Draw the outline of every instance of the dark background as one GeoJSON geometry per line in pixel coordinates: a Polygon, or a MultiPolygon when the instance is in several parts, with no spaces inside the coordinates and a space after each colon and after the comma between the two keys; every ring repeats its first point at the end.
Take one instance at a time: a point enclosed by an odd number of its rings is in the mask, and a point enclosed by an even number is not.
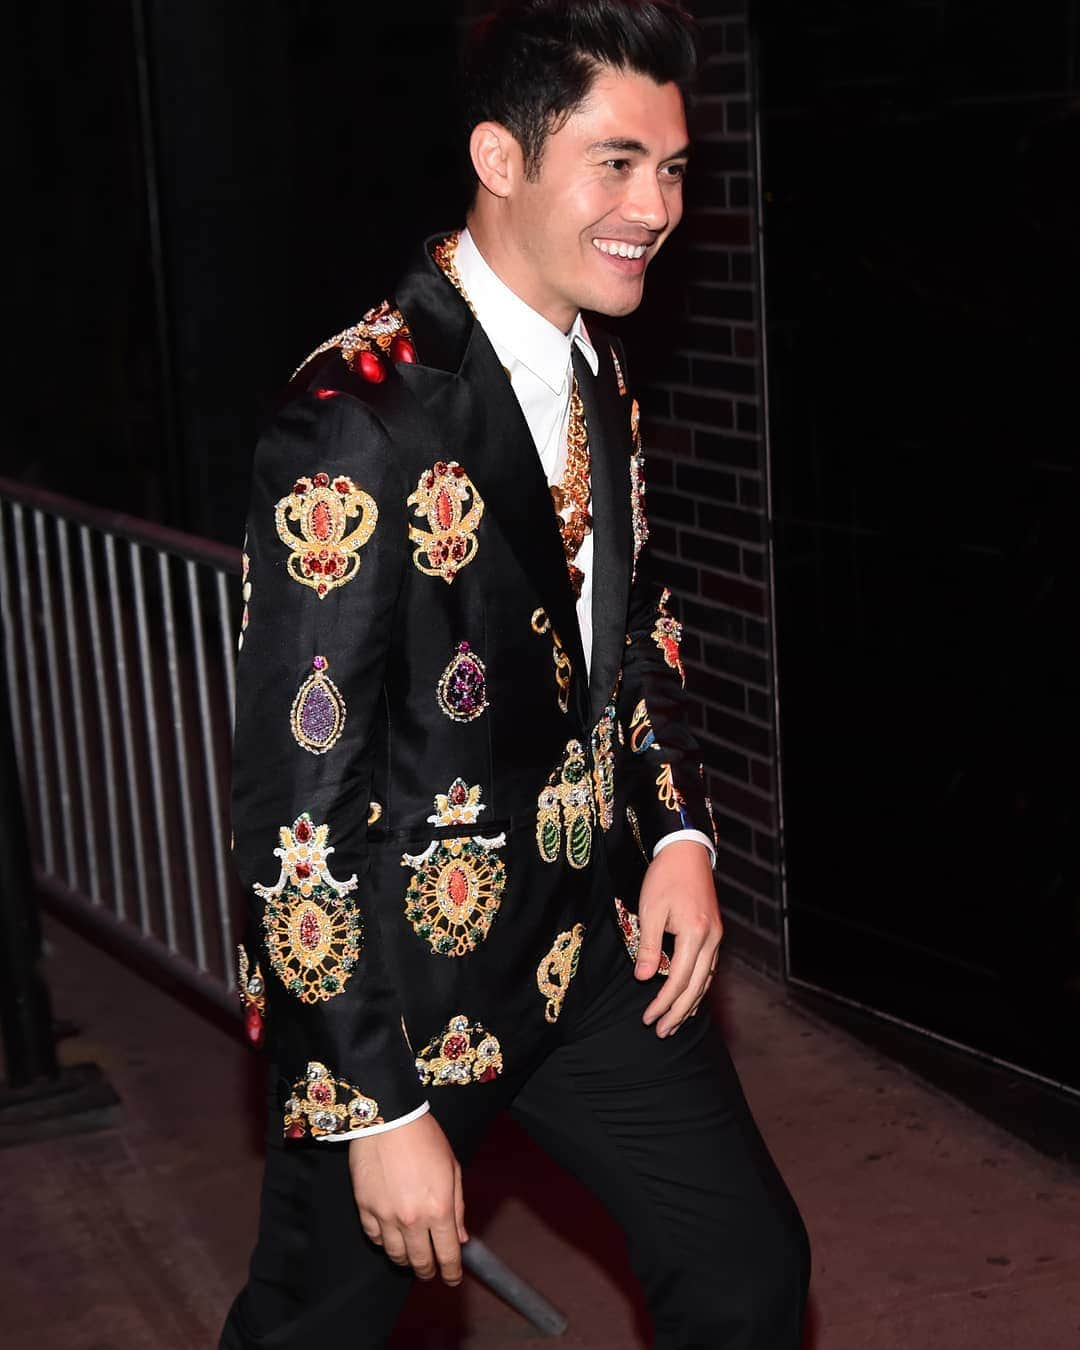
{"type": "MultiPolygon", "coordinates": [[[[706,46],[687,219],[626,334],[645,407],[653,535],[685,617],[691,709],[721,830],[720,889],[730,943],[749,961],[1080,1088],[1080,917],[1076,881],[1075,668],[1066,651],[1076,619],[1075,508],[1079,0],[859,0],[698,0],[706,46]]],[[[15,339],[3,473],[238,545],[252,441],[274,395],[306,352],[381,298],[417,240],[461,218],[453,68],[469,3],[387,7],[337,0],[54,3],[15,10],[6,54],[17,207],[12,265],[15,339]]]]}

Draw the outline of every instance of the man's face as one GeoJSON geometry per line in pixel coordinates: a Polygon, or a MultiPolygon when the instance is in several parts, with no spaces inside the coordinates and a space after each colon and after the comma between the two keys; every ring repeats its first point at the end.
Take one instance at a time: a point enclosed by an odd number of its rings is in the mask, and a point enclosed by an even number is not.
{"type": "Polygon", "coordinates": [[[529,274],[527,302],[566,331],[580,308],[615,317],[632,312],[641,303],[645,270],[681,217],[688,139],[682,95],[675,84],[657,85],[649,76],[602,67],[585,102],[545,143],[539,175],[535,180],[519,179],[509,201],[511,226],[517,248],[529,274]]]}

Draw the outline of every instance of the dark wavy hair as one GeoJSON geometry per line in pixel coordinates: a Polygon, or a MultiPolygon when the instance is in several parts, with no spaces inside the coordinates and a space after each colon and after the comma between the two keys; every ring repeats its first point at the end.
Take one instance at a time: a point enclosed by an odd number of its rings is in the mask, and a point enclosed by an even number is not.
{"type": "Polygon", "coordinates": [[[491,120],[506,126],[522,147],[526,176],[534,180],[540,169],[546,139],[583,105],[601,66],[647,75],[659,84],[676,83],[687,98],[692,90],[700,58],[699,35],[692,17],[669,0],[512,0],[475,26],[466,51],[462,100],[466,140],[478,123],[491,120]]]}

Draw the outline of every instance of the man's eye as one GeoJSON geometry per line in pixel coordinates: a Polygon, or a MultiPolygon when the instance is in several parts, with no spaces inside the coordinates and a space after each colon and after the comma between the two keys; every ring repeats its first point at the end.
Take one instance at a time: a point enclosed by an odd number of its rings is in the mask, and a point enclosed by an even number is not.
{"type": "Polygon", "coordinates": [[[672,164],[665,167],[664,172],[666,176],[672,179],[680,180],[685,178],[687,170],[687,164],[672,164]]]}
{"type": "Polygon", "coordinates": [[[604,161],[605,167],[610,167],[620,171],[629,167],[629,160],[624,159],[611,159],[604,161]]]}

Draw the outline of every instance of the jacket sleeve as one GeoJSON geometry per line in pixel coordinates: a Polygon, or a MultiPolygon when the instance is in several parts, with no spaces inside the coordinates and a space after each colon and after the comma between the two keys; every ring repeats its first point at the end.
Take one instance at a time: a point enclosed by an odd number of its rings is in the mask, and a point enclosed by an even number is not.
{"type": "Polygon", "coordinates": [[[373,728],[382,708],[384,675],[406,555],[406,486],[384,429],[367,408],[347,394],[323,390],[297,398],[279,414],[257,446],[244,560],[244,610],[238,666],[233,788],[234,858],[248,898],[249,949],[241,955],[241,996],[265,1009],[269,1052],[278,1072],[287,1137],[333,1137],[383,1125],[420,1110],[424,1101],[396,994],[380,953],[378,923],[368,909],[367,829],[369,816],[373,728]]]}
{"type": "Polygon", "coordinates": [[[636,400],[630,413],[633,437],[630,486],[634,523],[634,578],[631,589],[626,643],[617,714],[626,740],[623,772],[629,775],[627,797],[629,821],[646,860],[673,835],[698,838],[714,856],[715,834],[710,803],[707,798],[699,748],[687,722],[684,688],[685,674],[680,655],[681,625],[670,610],[670,592],[656,579],[654,558],[648,543],[644,466],[636,400]]]}

